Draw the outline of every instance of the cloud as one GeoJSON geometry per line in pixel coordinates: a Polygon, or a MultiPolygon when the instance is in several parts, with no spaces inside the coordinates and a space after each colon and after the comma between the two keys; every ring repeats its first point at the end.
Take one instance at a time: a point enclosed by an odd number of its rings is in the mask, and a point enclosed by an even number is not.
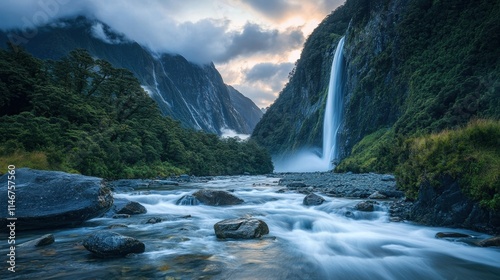
{"type": "Polygon", "coordinates": [[[280,63],[276,64],[272,63],[260,63],[249,69],[245,71],[245,80],[250,83],[263,83],[271,86],[271,89],[275,92],[279,92],[288,79],[288,75],[295,65],[292,63],[280,63]]]}
{"type": "Polygon", "coordinates": [[[300,4],[287,0],[275,0],[271,1],[267,0],[242,0],[242,2],[247,4],[264,15],[271,18],[283,18],[292,11],[294,11],[300,8],[300,4]]]}
{"type": "Polygon", "coordinates": [[[251,55],[265,52],[267,53],[280,54],[285,51],[289,51],[301,46],[304,41],[304,34],[298,29],[288,29],[282,33],[276,29],[269,29],[267,30],[256,24],[252,23],[247,23],[241,32],[234,32],[230,33],[228,43],[225,47],[225,51],[215,59],[215,62],[225,62],[241,55],[251,55]]]}

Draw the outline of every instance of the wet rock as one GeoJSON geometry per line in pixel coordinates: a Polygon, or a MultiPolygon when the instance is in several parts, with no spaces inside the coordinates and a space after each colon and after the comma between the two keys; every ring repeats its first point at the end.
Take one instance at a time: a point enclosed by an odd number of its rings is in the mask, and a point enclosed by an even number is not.
{"type": "Polygon", "coordinates": [[[378,191],[377,191],[373,193],[367,198],[372,199],[383,199],[387,198],[386,196],[382,194],[378,191]]]}
{"type": "MultiPolygon", "coordinates": [[[[65,227],[70,226],[75,226],[89,219],[100,216],[106,212],[113,204],[113,198],[110,189],[106,187],[103,179],[99,178],[54,171],[44,171],[25,168],[18,168],[16,172],[16,210],[15,215],[17,219],[16,230],[65,227]]],[[[0,177],[0,198],[7,202],[7,185],[8,173],[0,177]]],[[[7,226],[7,207],[0,207],[0,225],[7,226]]]]}
{"type": "Polygon", "coordinates": [[[132,215],[148,213],[145,207],[139,203],[134,201],[129,201],[124,207],[117,211],[117,214],[125,214],[132,215]]]}
{"type": "Polygon", "coordinates": [[[286,188],[282,188],[277,191],[275,192],[278,193],[284,193],[288,190],[286,188]]]}
{"type": "Polygon", "coordinates": [[[137,239],[119,234],[111,231],[99,231],[86,238],[83,242],[84,247],[95,255],[99,257],[119,257],[124,256],[131,253],[143,253],[145,250],[145,245],[137,239]]]}
{"type": "Polygon", "coordinates": [[[192,195],[183,195],[178,201],[177,199],[176,205],[197,205],[200,203],[197,198],[192,195]]]}
{"type": "Polygon", "coordinates": [[[128,214],[116,214],[111,217],[114,219],[119,219],[130,218],[130,215],[128,214]]]}
{"type": "Polygon", "coordinates": [[[320,205],[326,200],[320,196],[313,193],[311,193],[306,196],[303,201],[303,204],[308,206],[319,205],[320,205]]]}
{"type": "Polygon", "coordinates": [[[146,224],[154,224],[162,222],[164,220],[160,217],[151,217],[153,218],[149,218],[146,222],[146,224]]]}
{"type": "Polygon", "coordinates": [[[38,247],[48,245],[54,243],[55,239],[53,234],[46,234],[36,239],[28,241],[19,245],[19,247],[38,247]]]}
{"type": "Polygon", "coordinates": [[[178,182],[170,180],[154,180],[150,183],[149,187],[156,186],[178,186],[179,184],[178,182]]]}
{"type": "Polygon", "coordinates": [[[266,223],[260,220],[253,218],[241,218],[237,219],[229,219],[218,222],[214,226],[215,233],[217,237],[223,239],[227,238],[242,239],[260,238],[261,236],[269,233],[269,229],[266,223]]]}
{"type": "Polygon", "coordinates": [[[226,191],[218,190],[209,190],[203,189],[205,190],[200,190],[193,193],[193,196],[202,203],[207,205],[216,206],[236,205],[244,202],[243,200],[230,193],[226,191]]]}
{"type": "Polygon", "coordinates": [[[478,244],[479,246],[484,247],[491,247],[493,246],[500,247],[500,236],[496,236],[494,237],[480,241],[478,244]]]}
{"type": "Polygon", "coordinates": [[[138,189],[143,189],[148,187],[151,182],[151,180],[138,179],[121,179],[119,180],[111,181],[107,184],[115,191],[130,191],[138,189]]]}
{"type": "Polygon", "coordinates": [[[378,203],[374,201],[361,201],[363,202],[359,202],[355,207],[355,209],[359,211],[370,212],[374,211],[374,205],[375,205],[378,203]]]}
{"type": "Polygon", "coordinates": [[[439,232],[434,236],[437,238],[470,238],[473,237],[467,234],[460,233],[454,232],[439,232]]]}

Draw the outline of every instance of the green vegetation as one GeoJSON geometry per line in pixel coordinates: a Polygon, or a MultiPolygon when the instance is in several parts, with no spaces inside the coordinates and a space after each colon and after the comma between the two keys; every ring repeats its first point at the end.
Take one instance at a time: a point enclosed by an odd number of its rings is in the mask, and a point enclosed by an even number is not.
{"type": "Polygon", "coordinates": [[[85,50],[74,50],[66,57],[58,61],[40,61],[22,50],[0,50],[0,132],[0,158],[2,163],[13,164],[19,167],[60,170],[107,178],[130,178],[164,176],[185,173],[200,175],[241,174],[245,172],[256,174],[272,172],[273,168],[270,156],[253,141],[242,142],[232,138],[222,140],[216,135],[182,128],[178,122],[161,115],[157,106],[147,95],[133,75],[127,70],[113,68],[109,62],[92,58],[85,50]]]}
{"type": "Polygon", "coordinates": [[[405,153],[407,156],[397,168],[396,173],[400,185],[406,192],[409,197],[416,198],[419,187],[424,181],[429,181],[433,185],[439,187],[440,183],[439,179],[443,176],[448,176],[459,181],[463,190],[483,206],[500,211],[500,121],[484,120],[477,120],[469,123],[466,127],[454,130],[449,130],[407,140],[405,153]]]}

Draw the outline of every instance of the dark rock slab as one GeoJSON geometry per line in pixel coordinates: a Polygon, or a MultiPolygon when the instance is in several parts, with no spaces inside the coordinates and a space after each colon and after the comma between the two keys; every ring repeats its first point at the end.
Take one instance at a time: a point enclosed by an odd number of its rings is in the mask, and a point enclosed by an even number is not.
{"type": "Polygon", "coordinates": [[[478,243],[479,246],[484,247],[491,247],[493,246],[500,247],[500,236],[497,236],[483,240],[478,243]]]}
{"type": "Polygon", "coordinates": [[[261,220],[256,219],[252,218],[240,218],[236,219],[229,219],[218,222],[214,226],[215,233],[218,238],[224,239],[228,238],[239,239],[247,239],[260,238],[261,236],[269,233],[269,229],[266,223],[261,220]]]}
{"type": "Polygon", "coordinates": [[[434,236],[437,238],[470,238],[473,237],[467,234],[460,233],[454,232],[439,232],[434,236]]]}
{"type": "Polygon", "coordinates": [[[145,207],[139,203],[134,201],[129,201],[124,207],[120,209],[115,213],[119,214],[123,214],[134,215],[147,213],[147,211],[145,207]]]}
{"type": "Polygon", "coordinates": [[[214,206],[220,206],[235,205],[240,204],[244,202],[243,200],[230,193],[226,191],[218,190],[210,190],[204,189],[202,190],[196,191],[193,195],[197,200],[204,204],[214,206]]]}
{"type": "Polygon", "coordinates": [[[55,239],[53,234],[47,234],[33,240],[28,241],[17,246],[22,247],[39,247],[49,245],[53,243],[54,243],[55,239]]]}
{"type": "Polygon", "coordinates": [[[145,245],[137,239],[119,234],[115,232],[109,231],[103,230],[105,231],[99,231],[93,234],[86,238],[83,242],[84,247],[95,255],[99,257],[118,257],[125,256],[131,253],[143,253],[145,250],[145,245]]]}
{"type": "MultiPolygon", "coordinates": [[[[18,168],[15,175],[15,193],[16,197],[15,204],[16,230],[65,227],[70,226],[75,226],[89,219],[100,216],[106,212],[113,204],[113,198],[110,189],[106,187],[103,179],[99,178],[54,171],[44,171],[25,168],[18,168]]],[[[0,208],[0,223],[5,227],[7,223],[6,217],[9,217],[7,210],[7,174],[0,177],[0,205],[6,205],[0,208]]]]}
{"type": "Polygon", "coordinates": [[[303,201],[303,204],[308,206],[321,205],[325,200],[324,198],[320,196],[313,193],[311,193],[306,196],[303,201]]]}

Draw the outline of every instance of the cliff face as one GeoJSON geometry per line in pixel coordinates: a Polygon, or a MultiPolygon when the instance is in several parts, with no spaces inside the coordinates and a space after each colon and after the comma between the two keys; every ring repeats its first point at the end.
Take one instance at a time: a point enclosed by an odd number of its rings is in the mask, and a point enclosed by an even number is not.
{"type": "MultiPolygon", "coordinates": [[[[107,34],[114,41],[106,42],[92,36],[90,30],[95,23],[83,18],[64,22],[60,27],[54,26],[43,27],[39,29],[37,35],[21,46],[36,56],[43,59],[58,59],[64,56],[72,50],[78,48],[86,49],[92,56],[111,62],[114,67],[125,68],[133,72],[148,93],[158,104],[163,114],[179,120],[184,126],[220,134],[223,128],[231,129],[239,133],[250,134],[254,128],[256,121],[262,115],[255,115],[256,105],[248,99],[244,106],[232,102],[231,95],[242,95],[234,89],[228,89],[213,64],[203,65],[193,64],[179,55],[161,54],[153,54],[135,42],[130,42],[116,34],[112,34],[108,29],[107,34]]],[[[5,47],[8,40],[6,33],[0,33],[0,43],[5,47]]]]}
{"type": "Polygon", "coordinates": [[[429,133],[463,125],[473,118],[500,118],[498,93],[500,76],[500,45],[498,20],[500,8],[498,1],[487,0],[474,3],[467,1],[441,1],[419,0],[385,1],[348,0],[345,4],[328,16],[309,37],[290,81],[254,130],[253,137],[276,154],[293,151],[305,147],[321,148],[323,116],[332,56],[340,36],[346,36],[344,51],[346,67],[344,91],[344,118],[339,136],[340,140],[341,157],[345,158],[361,150],[374,152],[376,157],[369,157],[372,163],[362,171],[392,171],[395,163],[386,165],[377,158],[395,143],[417,133],[429,133]],[[354,146],[367,136],[372,136],[362,149],[353,150],[354,146]]]}

